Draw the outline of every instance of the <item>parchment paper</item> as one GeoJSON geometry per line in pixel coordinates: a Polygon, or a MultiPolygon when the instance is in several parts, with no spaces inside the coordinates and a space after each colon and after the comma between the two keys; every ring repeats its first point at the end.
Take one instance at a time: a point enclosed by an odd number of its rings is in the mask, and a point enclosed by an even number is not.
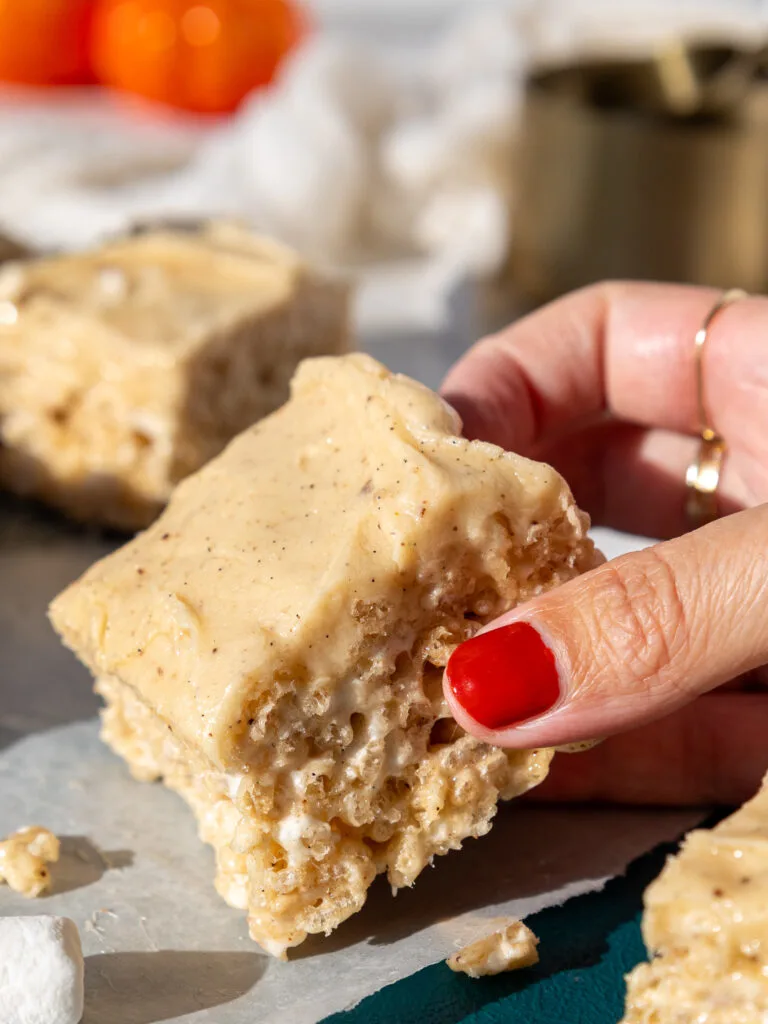
{"type": "Polygon", "coordinates": [[[647,813],[506,808],[490,836],[443,860],[411,890],[392,898],[385,884],[377,884],[366,909],[328,940],[312,939],[286,965],[261,954],[248,937],[243,915],[226,907],[212,888],[213,856],[197,840],[192,819],[180,800],[160,786],[138,785],[98,741],[95,722],[62,727],[19,741],[0,760],[0,832],[30,822],[42,822],[63,837],[63,858],[55,872],[55,894],[33,903],[5,889],[0,894],[0,914],[56,913],[72,917],[79,926],[87,958],[88,1024],[145,1024],[178,1019],[215,1024],[256,1024],[279,1021],[309,1024],[447,955],[482,932],[482,919],[503,914],[521,916],[598,885],[644,849],[692,824],[692,816],[647,813]]]}

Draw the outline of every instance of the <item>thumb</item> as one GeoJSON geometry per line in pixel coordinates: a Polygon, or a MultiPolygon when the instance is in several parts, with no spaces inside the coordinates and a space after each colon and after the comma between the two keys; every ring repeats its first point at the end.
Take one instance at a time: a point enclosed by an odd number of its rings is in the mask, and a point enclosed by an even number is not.
{"type": "Polygon", "coordinates": [[[485,627],[481,633],[458,647],[450,659],[445,674],[445,691],[457,721],[471,734],[503,747],[524,748],[558,745],[607,736],[664,716],[730,679],[768,663],[768,504],[728,517],[682,537],[618,559],[521,606],[485,627]]]}

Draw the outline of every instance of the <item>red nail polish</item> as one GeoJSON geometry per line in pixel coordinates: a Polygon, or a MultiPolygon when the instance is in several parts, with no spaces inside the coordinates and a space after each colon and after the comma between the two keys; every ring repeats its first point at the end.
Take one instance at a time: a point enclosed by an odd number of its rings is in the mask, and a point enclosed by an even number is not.
{"type": "Polygon", "coordinates": [[[554,655],[536,630],[527,622],[516,622],[481,634],[460,645],[451,657],[447,667],[448,685],[460,705],[473,719],[486,728],[497,730],[514,726],[544,713],[556,704],[560,696],[560,686],[554,655]]]}

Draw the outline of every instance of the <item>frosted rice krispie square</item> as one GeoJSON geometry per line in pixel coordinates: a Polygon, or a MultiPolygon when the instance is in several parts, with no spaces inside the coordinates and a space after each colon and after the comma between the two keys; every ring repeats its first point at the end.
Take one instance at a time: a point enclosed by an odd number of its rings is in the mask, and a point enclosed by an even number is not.
{"type": "Polygon", "coordinates": [[[201,836],[217,850],[217,889],[230,904],[248,910],[251,935],[276,956],[313,933],[327,933],[362,907],[374,876],[385,871],[393,888],[411,885],[431,859],[489,831],[499,801],[524,792],[545,778],[552,751],[502,751],[464,734],[451,717],[442,692],[442,671],[453,648],[501,612],[594,566],[599,560],[566,483],[552,468],[459,436],[457,417],[438,396],[408,378],[394,376],[369,357],[358,355],[305,361],[294,378],[290,403],[237,438],[216,460],[179,486],[164,514],[148,531],[98,564],[53,603],[51,620],[64,639],[93,672],[105,702],[104,737],[141,779],[161,778],[185,797],[199,818],[201,836]]]}
{"type": "Polygon", "coordinates": [[[660,877],[646,890],[643,935],[653,961],[638,966],[628,977],[627,1011],[622,1024],[754,1024],[768,1020],[768,777],[756,797],[711,830],[695,830],[685,838],[680,852],[668,861],[660,877]]]}
{"type": "Polygon", "coordinates": [[[348,345],[347,288],[309,269],[291,250],[223,222],[194,231],[160,230],[105,245],[96,251],[6,265],[0,272],[0,484],[20,494],[42,498],[78,518],[134,530],[148,524],[164,506],[175,484],[217,454],[232,437],[285,402],[295,365],[306,356],[346,352],[348,345]]]}

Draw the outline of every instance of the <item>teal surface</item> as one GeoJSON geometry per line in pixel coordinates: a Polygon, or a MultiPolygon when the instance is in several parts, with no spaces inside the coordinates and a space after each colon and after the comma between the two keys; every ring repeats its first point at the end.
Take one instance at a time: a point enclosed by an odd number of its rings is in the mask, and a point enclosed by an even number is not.
{"type": "MultiPolygon", "coordinates": [[[[518,1024],[617,1024],[623,1014],[624,975],[646,956],[639,929],[643,890],[659,874],[667,855],[675,850],[674,843],[659,847],[631,864],[625,875],[609,882],[601,892],[577,897],[559,907],[549,908],[525,920],[539,937],[541,962],[533,968],[476,981],[453,973],[442,963],[429,967],[369,997],[352,1010],[329,1017],[324,1024],[518,1024]]],[[[705,824],[710,826],[723,815],[718,815],[705,824]]]]}

